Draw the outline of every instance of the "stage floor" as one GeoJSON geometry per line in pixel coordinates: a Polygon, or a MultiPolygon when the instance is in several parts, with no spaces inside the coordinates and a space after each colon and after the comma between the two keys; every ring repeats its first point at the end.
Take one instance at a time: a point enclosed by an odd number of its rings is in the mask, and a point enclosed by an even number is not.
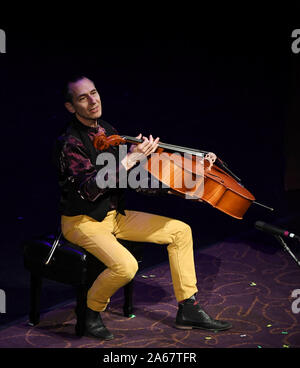
{"type": "MultiPolygon", "coordinates": [[[[7,348],[134,348],[300,348],[300,301],[292,297],[293,290],[300,289],[300,268],[270,235],[253,233],[246,236],[235,237],[216,243],[209,247],[196,251],[195,260],[199,291],[198,299],[203,308],[213,317],[230,321],[234,327],[230,330],[218,333],[195,330],[178,330],[173,327],[177,309],[177,302],[174,298],[168,262],[164,262],[156,266],[141,270],[136,276],[134,298],[135,318],[125,318],[122,314],[123,295],[121,290],[113,296],[109,308],[103,315],[104,322],[116,337],[110,341],[103,341],[87,337],[77,338],[74,332],[75,321],[74,300],[69,300],[42,314],[40,324],[31,328],[25,319],[0,330],[0,348],[7,348]]],[[[296,248],[297,244],[289,244],[296,248]]]]}

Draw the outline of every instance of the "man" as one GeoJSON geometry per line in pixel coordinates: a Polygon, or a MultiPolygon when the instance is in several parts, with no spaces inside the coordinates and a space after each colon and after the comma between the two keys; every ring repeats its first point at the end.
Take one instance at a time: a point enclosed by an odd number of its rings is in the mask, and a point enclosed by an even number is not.
{"type": "Polygon", "coordinates": [[[160,244],[168,244],[168,253],[174,292],[179,305],[175,327],[182,329],[198,328],[219,331],[232,327],[228,322],[215,320],[210,317],[200,307],[194,298],[197,291],[193,251],[193,244],[191,228],[183,222],[169,218],[141,212],[124,210],[123,189],[117,188],[119,183],[139,161],[155,152],[158,146],[159,138],[137,136],[142,139],[142,143],[131,146],[129,152],[117,162],[116,170],[109,172],[109,177],[117,186],[112,188],[100,184],[97,175],[103,167],[96,158],[102,153],[110,153],[118,160],[118,147],[110,147],[101,152],[94,148],[93,141],[96,134],[102,133],[108,136],[118,133],[111,125],[101,119],[102,111],[101,99],[93,82],[88,78],[81,76],[68,81],[65,94],[65,107],[73,115],[73,119],[66,133],[58,139],[58,155],[59,181],[61,189],[61,219],[62,231],[65,238],[87,250],[104,263],[107,267],[98,277],[89,290],[87,298],[86,335],[108,340],[114,337],[104,325],[100,313],[106,309],[112,295],[135,276],[138,268],[137,262],[130,252],[118,242],[117,238],[141,242],[145,241],[160,244]]]}

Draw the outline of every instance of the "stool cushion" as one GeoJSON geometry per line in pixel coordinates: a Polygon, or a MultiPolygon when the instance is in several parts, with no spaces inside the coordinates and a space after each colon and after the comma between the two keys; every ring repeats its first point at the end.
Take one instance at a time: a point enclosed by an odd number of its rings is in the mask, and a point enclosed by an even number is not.
{"type": "MultiPolygon", "coordinates": [[[[85,285],[90,286],[97,277],[106,267],[102,262],[81,247],[74,244],[68,241],[62,236],[49,264],[45,266],[45,262],[48,256],[55,238],[52,234],[25,241],[23,245],[24,265],[27,270],[42,277],[56,281],[76,286],[79,285],[85,285]]],[[[139,262],[142,257],[142,248],[141,243],[137,243],[118,239],[135,257],[139,262]]]]}
{"type": "Polygon", "coordinates": [[[82,248],[62,238],[59,243],[49,264],[47,265],[44,264],[48,256],[55,238],[50,235],[28,240],[23,243],[24,261],[25,268],[31,272],[52,280],[73,285],[82,285],[87,283],[88,277],[88,273],[87,269],[92,262],[93,264],[94,271],[97,275],[105,269],[105,265],[82,248]]]}

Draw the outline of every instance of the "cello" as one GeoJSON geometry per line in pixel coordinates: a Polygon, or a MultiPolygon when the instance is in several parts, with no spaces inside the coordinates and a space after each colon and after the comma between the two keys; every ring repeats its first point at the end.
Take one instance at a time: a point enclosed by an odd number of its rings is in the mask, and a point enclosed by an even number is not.
{"type": "MultiPolygon", "coordinates": [[[[242,219],[244,215],[253,202],[272,211],[274,209],[255,201],[255,197],[241,184],[241,180],[228,168],[227,164],[210,152],[159,142],[158,146],[157,153],[151,154],[144,164],[144,168],[164,185],[170,188],[171,193],[194,200],[208,203],[213,207],[237,219],[242,219]],[[186,177],[189,177],[186,184],[186,177]]],[[[107,137],[103,132],[95,136],[93,143],[95,148],[100,151],[108,149],[109,146],[116,146],[127,143],[138,144],[143,142],[143,139],[122,135],[112,135],[107,137]]]]}

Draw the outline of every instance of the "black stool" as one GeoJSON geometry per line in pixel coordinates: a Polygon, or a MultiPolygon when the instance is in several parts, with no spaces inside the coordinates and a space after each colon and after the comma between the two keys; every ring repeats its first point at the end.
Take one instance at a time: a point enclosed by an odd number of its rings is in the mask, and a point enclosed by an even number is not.
{"type": "MultiPolygon", "coordinates": [[[[50,235],[26,241],[23,243],[24,265],[31,275],[30,286],[30,301],[29,324],[33,326],[38,324],[40,320],[40,298],[43,278],[49,279],[76,287],[76,306],[75,311],[77,318],[75,329],[77,336],[83,336],[84,332],[87,293],[93,282],[106,267],[104,264],[91,254],[80,247],[67,241],[61,236],[59,243],[49,264],[44,264],[47,258],[55,238],[56,237],[50,235]]],[[[128,284],[124,286],[124,299],[123,310],[124,316],[130,317],[133,312],[133,279],[128,284]]],[[[143,245],[138,243],[118,239],[134,256],[140,263],[142,258],[143,245]]]]}

